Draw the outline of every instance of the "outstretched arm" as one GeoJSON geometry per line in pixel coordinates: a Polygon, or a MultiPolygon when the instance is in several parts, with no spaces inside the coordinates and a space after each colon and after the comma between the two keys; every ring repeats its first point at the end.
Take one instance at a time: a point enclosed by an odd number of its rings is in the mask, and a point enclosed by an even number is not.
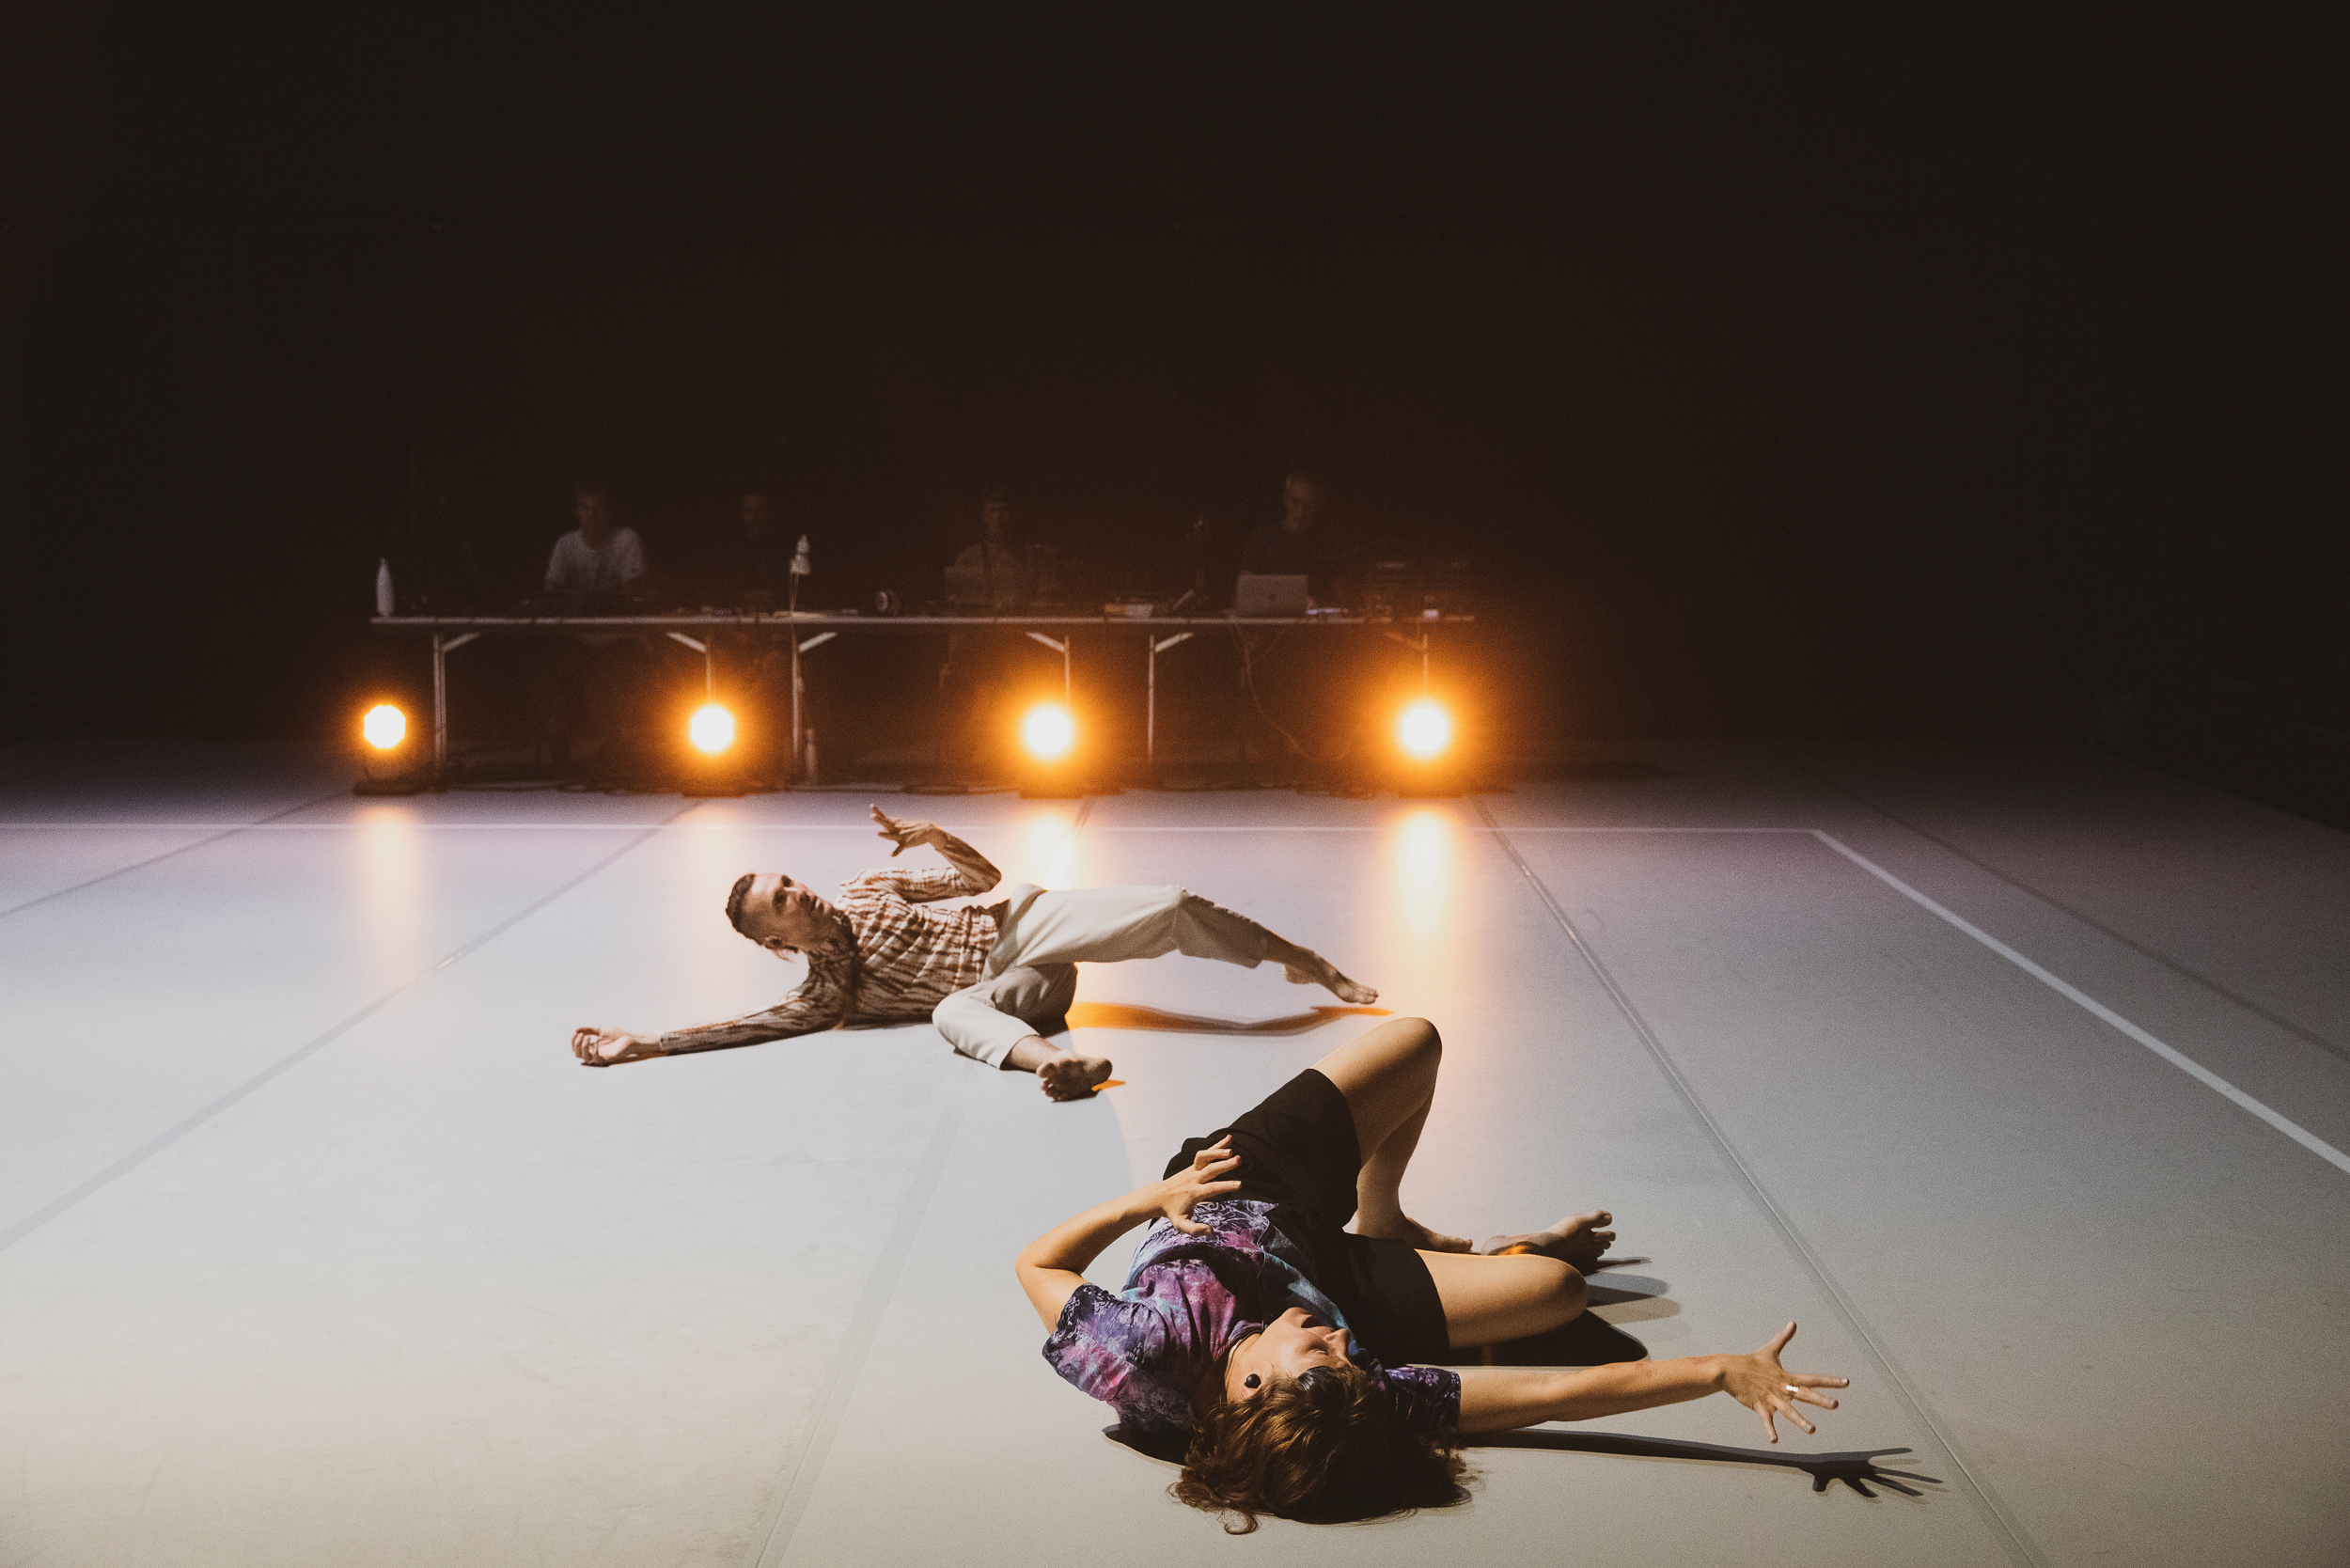
{"type": "Polygon", "coordinates": [[[892,859],[908,848],[932,845],[950,863],[951,871],[910,871],[887,873],[901,896],[916,902],[984,893],[999,884],[1002,873],[973,847],[929,822],[893,820],[874,806],[870,811],[883,837],[893,840],[892,859]]]}
{"type": "Polygon", "coordinates": [[[1084,1283],[1083,1271],[1115,1239],[1136,1226],[1161,1215],[1187,1234],[1206,1234],[1208,1228],[1189,1218],[1196,1202],[1237,1189],[1241,1184],[1229,1176],[1240,1162],[1230,1151],[1230,1137],[1197,1152],[1192,1167],[1083,1212],[1030,1243],[1015,1259],[1015,1269],[1025,1292],[1048,1330],[1056,1328],[1070,1296],[1084,1283]]]}
{"type": "Polygon", "coordinates": [[[1797,1401],[1826,1409],[1837,1408],[1838,1400],[1818,1390],[1847,1387],[1844,1377],[1785,1372],[1778,1356],[1797,1331],[1793,1322],[1754,1353],[1622,1363],[1558,1372],[1527,1370],[1469,1368],[1462,1371],[1460,1428],[1464,1433],[1492,1432],[1556,1420],[1580,1420],[1698,1399],[1725,1391],[1757,1414],[1771,1442],[1778,1441],[1773,1417],[1782,1415],[1808,1435],[1816,1429],[1794,1408],[1797,1401]]]}
{"type": "Polygon", "coordinates": [[[1837,1400],[1818,1390],[1847,1388],[1845,1377],[1827,1377],[1820,1372],[1792,1372],[1779,1364],[1779,1353],[1796,1334],[1791,1323],[1747,1356],[1682,1356],[1671,1361],[1617,1361],[1614,1366],[1589,1366],[1566,1372],[1541,1372],[1496,1365],[1462,1367],[1462,1432],[1501,1432],[1552,1419],[1585,1419],[1679,1403],[1711,1394],[1728,1394],[1757,1415],[1771,1441],[1780,1441],[1774,1415],[1783,1415],[1807,1432],[1815,1432],[1794,1401],[1832,1411],[1837,1400]]]}
{"type": "Polygon", "coordinates": [[[813,972],[797,989],[775,1006],[728,1021],[673,1030],[658,1036],[644,1036],[589,1026],[575,1030],[572,1043],[575,1055],[586,1064],[603,1066],[654,1056],[682,1054],[755,1044],[828,1029],[839,1024],[846,1011],[846,990],[813,972]]]}

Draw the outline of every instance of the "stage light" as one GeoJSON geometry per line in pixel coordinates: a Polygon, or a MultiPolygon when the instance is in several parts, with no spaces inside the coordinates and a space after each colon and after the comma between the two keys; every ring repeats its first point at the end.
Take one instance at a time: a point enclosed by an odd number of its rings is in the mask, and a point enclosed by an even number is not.
{"type": "Polygon", "coordinates": [[[379,704],[368,710],[363,718],[362,731],[368,743],[379,750],[388,751],[397,747],[405,740],[407,728],[405,716],[401,710],[392,704],[379,704]]]}
{"type": "Polygon", "coordinates": [[[403,750],[408,737],[407,718],[400,706],[381,702],[369,708],[361,718],[360,730],[366,745],[358,755],[363,776],[354,784],[354,792],[363,795],[411,795],[438,786],[431,769],[403,750]]]}
{"type": "Polygon", "coordinates": [[[715,757],[731,747],[735,738],[735,722],[732,714],[724,707],[711,702],[696,711],[690,720],[688,730],[692,745],[706,755],[715,757]]]}
{"type": "Polygon", "coordinates": [[[1070,752],[1074,741],[1074,727],[1068,711],[1055,704],[1042,704],[1031,710],[1025,717],[1022,727],[1023,745],[1033,757],[1043,761],[1057,761],[1070,752]]]}
{"type": "Polygon", "coordinates": [[[1400,716],[1397,727],[1397,739],[1402,749],[1413,758],[1425,760],[1437,757],[1449,746],[1452,736],[1452,725],[1449,713],[1434,700],[1422,699],[1407,707],[1400,716]]]}

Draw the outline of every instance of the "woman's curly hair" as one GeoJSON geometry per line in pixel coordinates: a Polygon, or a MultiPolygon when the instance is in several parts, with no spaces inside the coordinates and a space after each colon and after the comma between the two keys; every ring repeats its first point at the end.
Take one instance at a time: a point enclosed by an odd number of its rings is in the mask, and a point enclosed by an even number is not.
{"type": "Polygon", "coordinates": [[[1272,1381],[1253,1401],[1225,1400],[1220,1363],[1194,1399],[1197,1424],[1181,1479],[1168,1489],[1176,1499],[1198,1509],[1238,1515],[1224,1526],[1228,1533],[1249,1533],[1262,1513],[1307,1523],[1354,1523],[1467,1501],[1465,1464],[1446,1441],[1408,1425],[1396,1402],[1358,1369],[1315,1369],[1293,1380],[1272,1381]]]}

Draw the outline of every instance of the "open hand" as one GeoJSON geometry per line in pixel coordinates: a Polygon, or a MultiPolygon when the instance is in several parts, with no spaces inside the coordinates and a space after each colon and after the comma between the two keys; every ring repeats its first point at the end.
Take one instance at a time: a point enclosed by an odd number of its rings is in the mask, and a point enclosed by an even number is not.
{"type": "Polygon", "coordinates": [[[624,1031],[584,1027],[575,1030],[572,1040],[572,1047],[576,1057],[585,1064],[602,1066],[660,1054],[657,1039],[631,1034],[624,1031]]]}
{"type": "Polygon", "coordinates": [[[1191,1219],[1192,1209],[1198,1201],[1237,1190],[1242,1184],[1236,1179],[1225,1179],[1240,1166],[1240,1157],[1231,1152],[1230,1135],[1196,1153],[1191,1166],[1160,1183],[1156,1196],[1162,1215],[1178,1230],[1191,1235],[1207,1235],[1211,1228],[1191,1219]]]}
{"type": "Polygon", "coordinates": [[[1844,1377],[1785,1372],[1778,1360],[1779,1354],[1796,1333],[1797,1325],[1791,1322],[1754,1354],[1725,1357],[1724,1390],[1758,1415],[1772,1444],[1779,1441],[1774,1419],[1781,1414],[1807,1435],[1817,1430],[1794,1406],[1797,1401],[1825,1409],[1837,1409],[1839,1401],[1816,1390],[1849,1387],[1844,1377]]]}
{"type": "Polygon", "coordinates": [[[934,842],[939,836],[939,830],[933,823],[918,821],[901,821],[890,818],[876,806],[870,806],[869,810],[882,836],[893,841],[892,858],[906,849],[934,842]]]}

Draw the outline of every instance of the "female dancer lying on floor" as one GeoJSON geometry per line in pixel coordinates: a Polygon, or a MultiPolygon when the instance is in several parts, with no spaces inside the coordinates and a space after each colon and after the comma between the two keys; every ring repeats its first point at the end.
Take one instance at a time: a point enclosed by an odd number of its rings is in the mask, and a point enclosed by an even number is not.
{"type": "Polygon", "coordinates": [[[1776,1443],[1775,1415],[1811,1434],[1794,1401],[1832,1409],[1845,1378],[1784,1372],[1778,1355],[1796,1331],[1791,1323],[1758,1351],[1553,1372],[1413,1365],[1557,1328],[1585,1310],[1585,1276],[1614,1240],[1605,1210],[1568,1218],[1550,1231],[1493,1238],[1479,1254],[1403,1215],[1399,1185],[1432,1104],[1442,1047],[1433,1025],[1409,1018],[1390,1021],[1328,1056],[1211,1138],[1187,1139],[1161,1180],[1071,1219],[1026,1247],[1015,1262],[1022,1284],[1050,1333],[1043,1355],[1063,1377],[1114,1407],[1127,1432],[1145,1440],[1188,1432],[1184,1474],[1171,1491],[1185,1504],[1237,1514],[1246,1532],[1261,1513],[1315,1523],[1357,1520],[1465,1500],[1455,1435],[1605,1416],[1726,1392],[1753,1410],[1776,1443]],[[1115,1237],[1150,1220],[1120,1295],[1085,1282],[1081,1273],[1115,1237]],[[1359,1234],[1341,1230],[1358,1213],[1359,1234]]]}

